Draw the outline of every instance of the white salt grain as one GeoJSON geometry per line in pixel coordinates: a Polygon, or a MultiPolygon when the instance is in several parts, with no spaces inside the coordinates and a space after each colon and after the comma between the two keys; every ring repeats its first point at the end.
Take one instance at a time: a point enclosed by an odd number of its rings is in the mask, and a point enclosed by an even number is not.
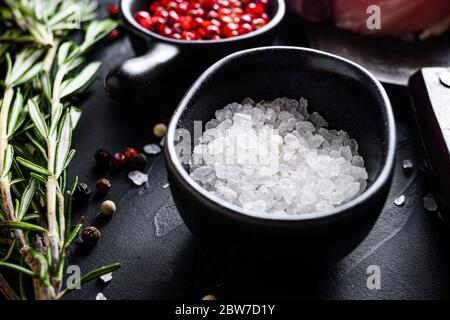
{"type": "Polygon", "coordinates": [[[161,152],[161,147],[159,145],[155,144],[149,144],[145,146],[144,145],[143,151],[144,149],[144,152],[150,155],[155,155],[161,152]]]}
{"type": "Polygon", "coordinates": [[[438,207],[433,195],[431,194],[427,194],[423,199],[424,208],[428,211],[431,212],[436,212],[438,209],[438,207]]]}
{"type": "Polygon", "coordinates": [[[139,186],[147,182],[148,180],[148,175],[140,171],[136,171],[138,170],[129,172],[128,177],[134,184],[139,186]]]}
{"type": "Polygon", "coordinates": [[[401,206],[403,205],[405,201],[405,196],[403,195],[401,195],[394,200],[394,204],[397,206],[401,206]]]}
{"type": "Polygon", "coordinates": [[[169,187],[169,183],[167,183],[162,186],[163,189],[167,189],[169,187]]]}
{"type": "Polygon", "coordinates": [[[412,172],[414,167],[414,163],[409,159],[404,159],[402,163],[402,167],[404,171],[404,172],[408,174],[412,172]]]}
{"type": "Polygon", "coordinates": [[[327,129],[328,123],[317,111],[310,115],[307,111],[308,103],[305,99],[296,100],[284,98],[256,103],[248,97],[242,104],[232,103],[215,112],[215,119],[210,120],[205,131],[194,149],[190,163],[191,168],[190,176],[207,190],[228,202],[254,212],[285,214],[300,214],[327,210],[349,201],[366,190],[368,177],[363,157],[359,155],[357,142],[342,130],[327,129]]]}
{"type": "Polygon", "coordinates": [[[100,292],[100,293],[97,294],[95,300],[107,300],[107,299],[104,295],[104,294],[100,292]]]}
{"type": "Polygon", "coordinates": [[[112,280],[113,276],[112,277],[112,272],[105,274],[101,276],[100,277],[101,280],[105,283],[107,283],[112,280]]]}

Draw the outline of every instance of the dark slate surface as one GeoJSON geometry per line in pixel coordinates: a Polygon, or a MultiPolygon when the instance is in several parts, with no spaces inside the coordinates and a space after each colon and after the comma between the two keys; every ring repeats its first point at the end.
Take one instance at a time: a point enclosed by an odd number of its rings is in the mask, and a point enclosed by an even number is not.
{"type": "MultiPolygon", "coordinates": [[[[294,299],[305,298],[328,299],[449,299],[450,287],[449,232],[437,215],[424,212],[422,201],[425,188],[421,172],[417,170],[410,175],[404,175],[400,162],[406,158],[419,162],[408,116],[409,105],[405,97],[393,92],[392,96],[398,124],[398,151],[395,175],[389,198],[377,223],[367,239],[351,254],[336,265],[306,267],[303,261],[285,260],[269,265],[256,261],[236,260],[222,252],[205,250],[193,237],[181,221],[173,204],[169,189],[162,188],[167,180],[162,156],[152,158],[148,168],[149,182],[145,187],[136,187],[127,181],[126,173],[98,172],[94,167],[94,152],[101,145],[117,152],[130,145],[139,148],[152,141],[152,124],[168,119],[176,104],[165,95],[157,98],[143,98],[118,104],[104,93],[102,81],[108,69],[123,60],[134,55],[128,40],[125,38],[105,46],[100,52],[94,53],[104,63],[99,76],[82,105],[84,114],[74,137],[74,143],[77,153],[70,170],[71,177],[76,174],[93,188],[97,179],[106,176],[112,181],[113,187],[108,197],[118,204],[118,212],[108,221],[97,219],[99,205],[103,199],[94,197],[76,213],[77,217],[84,215],[86,223],[97,225],[103,233],[102,239],[89,253],[76,246],[69,263],[79,265],[83,272],[105,264],[120,262],[123,267],[114,273],[114,279],[106,285],[99,281],[94,281],[68,295],[66,299],[94,299],[97,292],[102,292],[110,299],[200,299],[203,295],[213,293],[221,299],[246,298],[279,298],[294,299]],[[366,270],[369,265],[378,265],[381,270],[381,290],[368,290],[366,284],[367,277],[366,270]],[[407,197],[404,206],[397,207],[392,203],[396,196],[403,193],[407,197]]],[[[280,32],[277,44],[304,45],[304,35],[301,31],[301,24],[289,17],[280,32]]]]}

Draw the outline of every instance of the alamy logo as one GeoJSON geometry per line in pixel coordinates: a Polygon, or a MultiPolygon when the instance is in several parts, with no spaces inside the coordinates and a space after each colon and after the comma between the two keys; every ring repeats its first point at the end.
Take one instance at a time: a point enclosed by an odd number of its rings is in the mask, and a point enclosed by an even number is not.
{"type": "Polygon", "coordinates": [[[366,13],[370,15],[367,19],[366,21],[366,25],[369,30],[380,30],[381,28],[381,8],[377,5],[371,5],[367,8],[366,13]]]}
{"type": "Polygon", "coordinates": [[[381,271],[379,266],[375,265],[371,265],[367,267],[366,273],[369,275],[366,282],[367,288],[370,290],[377,290],[381,289],[381,271]]]}
{"type": "Polygon", "coordinates": [[[81,275],[81,270],[79,266],[75,265],[69,265],[67,268],[66,273],[70,275],[67,277],[66,284],[67,288],[76,289],[81,289],[81,281],[80,283],[81,275]]]}

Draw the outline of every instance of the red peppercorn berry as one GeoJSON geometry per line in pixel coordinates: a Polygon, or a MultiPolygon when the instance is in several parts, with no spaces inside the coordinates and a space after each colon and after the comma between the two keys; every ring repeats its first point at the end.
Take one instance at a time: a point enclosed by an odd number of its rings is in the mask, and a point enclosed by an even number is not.
{"type": "Polygon", "coordinates": [[[260,4],[266,9],[267,8],[269,4],[269,0],[256,0],[255,3],[260,4]]]}
{"type": "Polygon", "coordinates": [[[111,41],[113,41],[117,39],[118,37],[119,39],[120,33],[118,29],[113,29],[115,30],[112,30],[108,36],[108,40],[111,41]]]}
{"type": "Polygon", "coordinates": [[[122,153],[114,153],[112,161],[114,168],[119,169],[123,168],[126,165],[127,161],[127,160],[124,154],[122,153]]]}
{"type": "Polygon", "coordinates": [[[119,9],[117,5],[113,4],[109,4],[107,7],[108,14],[112,17],[116,17],[118,15],[119,11],[119,9]]]}
{"type": "Polygon", "coordinates": [[[155,0],[148,7],[148,11],[139,11],[135,13],[135,18],[138,23],[145,28],[153,31],[167,37],[184,40],[213,40],[233,37],[248,33],[268,23],[269,17],[266,12],[270,0],[155,0]]]}
{"type": "Polygon", "coordinates": [[[238,30],[239,34],[243,34],[248,33],[254,30],[251,24],[247,23],[243,23],[242,26],[241,24],[238,30]]]}
{"type": "Polygon", "coordinates": [[[126,160],[128,161],[137,154],[138,154],[138,151],[136,149],[129,147],[124,150],[123,155],[124,155],[126,160]]]}
{"type": "Polygon", "coordinates": [[[260,15],[265,12],[264,6],[261,4],[257,4],[253,2],[247,5],[245,9],[245,12],[256,16],[260,15]]]}
{"type": "Polygon", "coordinates": [[[259,28],[265,25],[266,23],[267,22],[263,19],[261,18],[257,18],[253,20],[253,25],[257,28],[259,28]]]}
{"type": "Polygon", "coordinates": [[[135,18],[138,23],[143,27],[146,29],[150,29],[151,25],[152,25],[152,21],[151,17],[149,13],[145,11],[139,11],[135,14],[135,18]]]}
{"type": "Polygon", "coordinates": [[[182,39],[185,40],[194,40],[198,39],[197,33],[189,31],[183,31],[181,35],[182,39]]]}

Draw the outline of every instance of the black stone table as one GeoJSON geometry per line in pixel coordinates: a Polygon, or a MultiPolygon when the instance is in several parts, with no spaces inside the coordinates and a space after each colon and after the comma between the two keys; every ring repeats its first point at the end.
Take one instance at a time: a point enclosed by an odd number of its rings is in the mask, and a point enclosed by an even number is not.
{"type": "MultiPolygon", "coordinates": [[[[74,146],[77,152],[70,170],[70,176],[77,175],[94,189],[96,180],[106,175],[114,185],[107,198],[114,200],[118,206],[116,214],[107,221],[97,219],[99,205],[104,199],[91,196],[88,204],[76,212],[77,217],[84,216],[86,223],[96,225],[102,230],[102,238],[90,252],[83,252],[76,247],[70,258],[70,264],[78,264],[84,272],[105,264],[120,262],[123,267],[115,272],[112,281],[107,284],[97,280],[68,295],[66,299],[93,299],[101,291],[109,299],[199,299],[206,294],[214,294],[220,299],[250,298],[323,299],[448,299],[450,295],[450,269],[449,230],[436,214],[428,213],[423,208],[422,198],[426,191],[423,175],[418,168],[419,161],[412,123],[409,118],[409,105],[407,97],[397,90],[389,90],[395,108],[398,130],[397,160],[393,185],[383,211],[371,233],[355,251],[336,265],[307,267],[307,261],[289,260],[270,265],[243,259],[237,261],[223,252],[204,249],[201,243],[197,243],[180,218],[172,201],[169,188],[163,188],[167,181],[162,155],[152,157],[148,168],[149,181],[146,186],[136,187],[126,178],[127,172],[113,173],[98,172],[94,167],[94,153],[98,147],[104,146],[113,151],[120,151],[129,146],[133,146],[141,150],[144,145],[155,141],[152,135],[152,128],[155,123],[168,120],[176,104],[168,93],[156,98],[145,98],[118,103],[110,99],[103,89],[103,79],[109,68],[134,54],[127,38],[106,45],[94,55],[103,62],[99,76],[82,104],[83,116],[74,136],[74,146]],[[381,290],[367,289],[367,267],[377,264],[381,271],[381,290]],[[411,159],[416,164],[414,172],[408,175],[403,172],[401,164],[404,159],[411,159]],[[394,199],[402,193],[406,198],[404,205],[399,207],[394,204],[394,199]]],[[[306,38],[298,21],[289,16],[283,26],[276,44],[305,45],[306,38]]],[[[103,14],[105,4],[102,2],[100,10],[103,14]]]]}

